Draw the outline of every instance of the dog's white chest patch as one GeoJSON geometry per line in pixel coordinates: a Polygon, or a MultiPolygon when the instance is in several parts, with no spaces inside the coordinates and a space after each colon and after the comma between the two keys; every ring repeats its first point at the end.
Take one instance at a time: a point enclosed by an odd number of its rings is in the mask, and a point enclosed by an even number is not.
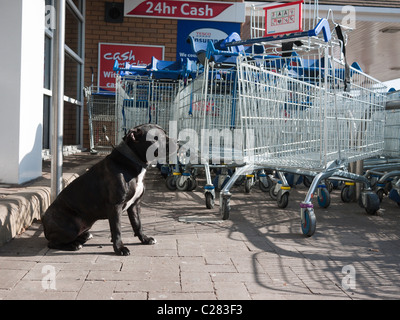
{"type": "Polygon", "coordinates": [[[144,190],[144,184],[143,182],[146,171],[145,167],[144,169],[143,167],[142,170],[138,176],[137,179],[137,184],[134,196],[126,203],[125,207],[126,209],[130,207],[142,194],[144,190]]]}

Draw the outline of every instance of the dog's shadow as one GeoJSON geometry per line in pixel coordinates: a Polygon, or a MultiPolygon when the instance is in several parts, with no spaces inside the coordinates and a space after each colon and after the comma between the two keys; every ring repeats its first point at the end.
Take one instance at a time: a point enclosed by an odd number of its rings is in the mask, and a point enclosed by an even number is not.
{"type": "MultiPolygon", "coordinates": [[[[0,247],[0,265],[2,258],[29,258],[29,260],[38,261],[44,256],[95,255],[115,255],[109,233],[109,230],[101,230],[89,231],[95,236],[83,245],[82,249],[75,251],[65,251],[48,248],[48,240],[44,237],[43,230],[40,222],[35,222],[26,232],[18,236],[1,246],[0,247]]],[[[144,245],[136,238],[126,237],[125,245],[132,248],[144,245]]]]}

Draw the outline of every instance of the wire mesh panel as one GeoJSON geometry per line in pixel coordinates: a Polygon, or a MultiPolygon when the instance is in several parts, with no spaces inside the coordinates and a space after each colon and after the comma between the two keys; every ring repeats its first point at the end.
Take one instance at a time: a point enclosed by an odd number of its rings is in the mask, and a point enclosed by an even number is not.
{"type": "Polygon", "coordinates": [[[117,95],[116,99],[117,103],[117,128],[119,139],[123,136],[127,130],[141,124],[148,123],[158,124],[168,132],[171,109],[182,81],[157,80],[146,77],[131,77],[127,76],[125,77],[117,76],[117,95]]]}
{"type": "MultiPolygon", "coordinates": [[[[347,164],[382,154],[384,147],[386,88],[382,83],[362,72],[358,64],[348,65],[346,59],[346,28],[332,21],[335,26],[332,33],[328,19],[318,18],[318,1],[296,1],[285,4],[262,7],[254,6],[255,14],[251,23],[252,32],[251,39],[234,41],[224,44],[228,49],[255,44],[263,46],[264,52],[248,54],[241,49],[237,60],[239,117],[245,166],[239,168],[221,191],[220,200],[220,212],[224,218],[229,217],[231,195],[229,191],[239,176],[255,170],[269,168],[281,172],[305,175],[314,177],[304,201],[300,204],[302,233],[310,237],[315,232],[316,220],[311,200],[318,187],[318,204],[326,208],[330,202],[329,192],[319,183],[326,179],[337,179],[362,183],[364,187],[359,202],[371,215],[379,210],[379,199],[372,191],[370,182],[366,177],[348,172],[347,164]],[[290,11],[293,15],[294,26],[279,26],[290,21],[290,11]],[[304,19],[301,25],[297,25],[300,16],[304,19]]],[[[276,193],[278,204],[282,209],[287,205],[289,187],[281,173],[282,186],[272,190],[276,193]]],[[[224,56],[226,52],[214,50],[215,55],[224,56]]]]}
{"type": "Polygon", "coordinates": [[[288,55],[262,58],[252,60],[242,57],[238,60],[240,103],[242,128],[253,128],[255,133],[254,145],[245,144],[247,162],[253,163],[322,170],[332,161],[339,160],[350,162],[367,158],[383,153],[383,138],[385,95],[382,83],[351,67],[351,90],[344,90],[344,66],[329,54],[330,47],[325,46],[313,51],[308,50],[292,52],[288,55]]]}
{"type": "Polygon", "coordinates": [[[203,96],[203,87],[205,78],[203,73],[180,90],[176,97],[176,103],[175,101],[176,108],[171,109],[171,120],[177,121],[177,128],[178,132],[184,129],[189,128],[196,130],[199,134],[203,124],[202,117],[203,113],[210,109],[206,105],[203,96]]]}
{"type": "Polygon", "coordinates": [[[389,157],[400,158],[400,109],[386,110],[386,121],[384,139],[385,142],[383,155],[389,157]]]}
{"type": "Polygon", "coordinates": [[[177,114],[172,117],[177,120],[179,132],[186,129],[190,129],[192,133],[196,133],[201,145],[198,149],[202,156],[201,161],[210,161],[215,164],[226,162],[230,162],[235,158],[233,142],[233,130],[239,127],[239,116],[237,78],[236,67],[227,69],[221,68],[214,64],[206,63],[204,72],[200,75],[187,86],[180,91],[177,97],[177,114]]]}
{"type": "Polygon", "coordinates": [[[109,152],[112,148],[110,143],[115,144],[116,143],[115,136],[116,129],[115,125],[116,115],[115,111],[116,107],[115,100],[115,94],[111,93],[97,92],[95,90],[89,89],[87,93],[87,103],[89,118],[90,148],[93,150],[109,152]],[[110,142],[107,141],[106,134],[109,138],[110,142]]]}
{"type": "Polygon", "coordinates": [[[340,158],[349,162],[366,159],[383,153],[384,146],[385,108],[386,100],[386,88],[381,82],[354,68],[350,68],[351,76],[351,88],[348,92],[337,90],[331,94],[331,105],[337,110],[330,121],[338,123],[338,130],[337,134],[339,143],[340,158]]]}

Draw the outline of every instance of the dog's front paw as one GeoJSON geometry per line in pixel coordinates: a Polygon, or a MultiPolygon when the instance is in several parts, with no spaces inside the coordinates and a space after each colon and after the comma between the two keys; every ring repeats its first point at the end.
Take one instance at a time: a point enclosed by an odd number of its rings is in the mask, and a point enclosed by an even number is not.
{"type": "Polygon", "coordinates": [[[123,246],[118,248],[114,247],[114,250],[117,255],[127,256],[130,255],[130,250],[126,247],[123,246]]]}
{"type": "Polygon", "coordinates": [[[153,245],[157,243],[157,240],[155,238],[151,237],[149,237],[145,236],[144,238],[143,236],[142,244],[151,245],[153,245]]]}

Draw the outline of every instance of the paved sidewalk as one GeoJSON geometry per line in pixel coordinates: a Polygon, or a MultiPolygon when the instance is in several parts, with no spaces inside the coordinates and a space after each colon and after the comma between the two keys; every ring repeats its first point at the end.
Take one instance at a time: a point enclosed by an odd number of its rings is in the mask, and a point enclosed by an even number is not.
{"type": "MultiPolygon", "coordinates": [[[[355,203],[343,204],[340,199],[340,190],[333,190],[331,206],[327,209],[316,208],[317,228],[314,237],[308,238],[301,235],[299,217],[299,202],[304,199],[306,188],[300,185],[291,191],[289,206],[285,209],[279,209],[269,196],[254,187],[250,194],[245,194],[240,186],[233,189],[231,219],[227,221],[220,220],[218,214],[218,199],[214,210],[206,210],[202,188],[198,187],[194,192],[169,192],[156,169],[150,169],[146,177],[146,192],[142,205],[142,223],[146,234],[155,237],[159,243],[152,246],[142,246],[134,236],[127,215],[123,217],[123,241],[130,249],[132,255],[125,257],[115,256],[110,239],[108,221],[97,221],[92,230],[94,237],[78,252],[65,252],[49,249],[40,222],[35,222],[30,228],[10,242],[0,247],[0,299],[138,299],[142,300],[175,299],[183,300],[198,299],[210,300],[291,299],[400,299],[400,207],[385,197],[380,215],[370,216],[355,203]],[[194,217],[204,222],[180,222],[183,216],[189,221],[194,217]]],[[[200,186],[205,184],[201,179],[200,186]]]]}

